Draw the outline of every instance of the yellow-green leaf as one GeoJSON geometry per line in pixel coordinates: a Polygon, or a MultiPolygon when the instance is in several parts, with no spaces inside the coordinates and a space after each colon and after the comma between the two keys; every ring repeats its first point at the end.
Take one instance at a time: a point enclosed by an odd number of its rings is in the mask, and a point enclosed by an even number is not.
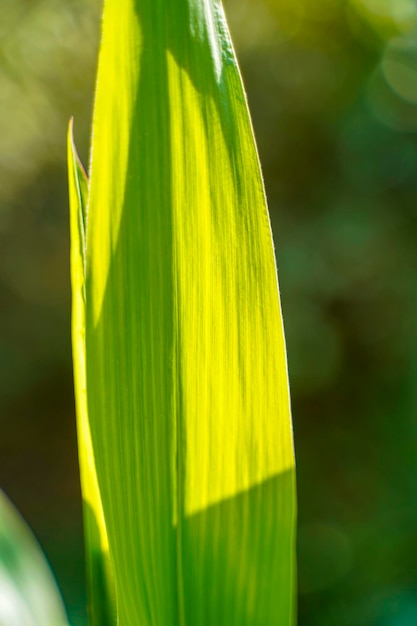
{"type": "Polygon", "coordinates": [[[74,145],[72,121],[71,120],[68,135],[68,158],[71,246],[71,278],[73,298],[72,307],[72,330],[74,381],[76,404],[81,480],[84,504],[85,535],[88,547],[87,554],[87,567],[90,601],[89,611],[90,617],[90,626],[111,626],[117,623],[112,572],[108,554],[109,548],[106,528],[98,484],[87,409],[87,397],[85,363],[85,230],[87,219],[88,182],[74,145]]]}
{"type": "Polygon", "coordinates": [[[77,195],[79,175],[72,151],[72,264],[74,299],[73,326],[76,389],[83,491],[101,539],[89,544],[92,551],[100,548],[114,580],[118,626],[290,626],[294,618],[294,463],[285,348],[271,233],[260,169],[246,102],[221,3],[216,0],[106,0],[95,106],[87,220],[81,193],[77,195]],[[84,255],[82,228],[86,222],[86,250],[84,255]]]}

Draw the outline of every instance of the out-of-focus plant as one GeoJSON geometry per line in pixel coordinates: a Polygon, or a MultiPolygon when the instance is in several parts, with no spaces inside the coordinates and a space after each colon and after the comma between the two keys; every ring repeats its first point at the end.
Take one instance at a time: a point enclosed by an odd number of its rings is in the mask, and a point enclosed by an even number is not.
{"type": "Polygon", "coordinates": [[[40,549],[29,529],[4,494],[0,490],[0,626],[67,626],[67,622],[63,605],[52,575],[40,549]]]}
{"type": "Polygon", "coordinates": [[[87,538],[91,624],[262,626],[294,623],[294,462],[285,349],[272,240],[262,180],[245,97],[220,0],[106,0],[94,115],[89,180],[84,174],[69,133],[69,170],[71,213],[71,264],[73,295],[73,346],[81,473],[87,538]]]}

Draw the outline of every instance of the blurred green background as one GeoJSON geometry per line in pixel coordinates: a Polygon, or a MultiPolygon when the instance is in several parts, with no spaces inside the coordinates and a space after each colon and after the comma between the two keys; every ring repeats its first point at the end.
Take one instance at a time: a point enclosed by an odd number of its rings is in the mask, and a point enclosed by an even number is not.
{"type": "MultiPolygon", "coordinates": [[[[298,469],[299,521],[299,626],[415,626],[417,622],[417,234],[417,2],[413,0],[227,0],[226,8],[247,91],[261,157],[275,238],[288,351],[298,469]]],[[[25,516],[42,543],[58,579],[73,626],[86,626],[83,549],[70,348],[69,248],[65,142],[68,119],[74,114],[77,141],[83,161],[88,163],[88,145],[101,7],[99,0],[0,0],[0,409],[1,415],[0,484],[25,516]]]]}

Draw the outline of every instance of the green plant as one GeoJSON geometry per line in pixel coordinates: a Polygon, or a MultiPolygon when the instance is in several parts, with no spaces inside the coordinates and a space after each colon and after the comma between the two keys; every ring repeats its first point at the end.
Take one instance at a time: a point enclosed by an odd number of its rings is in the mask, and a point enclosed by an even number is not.
{"type": "Polygon", "coordinates": [[[67,622],[63,605],[57,588],[51,572],[35,539],[27,526],[4,494],[0,490],[0,626],[66,626],[67,622]]]}
{"type": "Polygon", "coordinates": [[[88,181],[77,156],[70,127],[68,151],[71,216],[71,271],[73,295],[73,350],[80,460],[86,531],[91,625],[289,626],[294,620],[294,462],[285,349],[270,226],[261,175],[246,101],[220,1],[212,0],[106,0],[93,124],[90,171],[88,181]]]}

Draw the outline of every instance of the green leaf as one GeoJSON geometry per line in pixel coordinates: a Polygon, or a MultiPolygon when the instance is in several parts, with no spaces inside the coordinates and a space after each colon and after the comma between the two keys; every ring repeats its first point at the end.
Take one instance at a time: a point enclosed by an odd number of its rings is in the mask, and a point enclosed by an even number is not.
{"type": "Polygon", "coordinates": [[[74,378],[79,446],[79,456],[84,507],[84,520],[86,540],[88,545],[87,556],[87,572],[90,596],[90,626],[111,626],[117,622],[112,568],[108,554],[109,548],[106,528],[98,484],[87,410],[86,377],[85,368],[85,231],[87,220],[88,181],[75,148],[73,137],[73,124],[71,119],[68,135],[68,158],[71,246],[71,277],[73,298],[72,307],[72,331],[74,378]]]}
{"type": "MultiPolygon", "coordinates": [[[[295,512],[294,461],[285,348],[272,241],[262,180],[247,105],[221,4],[216,0],[106,0],[94,117],[85,255],[82,228],[86,221],[74,152],[70,153],[72,255],[74,359],[83,493],[101,539],[88,545],[91,552],[101,552],[114,580],[118,626],[254,626],[291,625],[294,619],[294,534],[295,512]]],[[[93,615],[101,600],[92,593],[93,615]]]]}
{"type": "Polygon", "coordinates": [[[31,531],[1,490],[0,493],[0,626],[67,626],[68,624],[60,595],[52,574],[46,561],[31,531]]]}

